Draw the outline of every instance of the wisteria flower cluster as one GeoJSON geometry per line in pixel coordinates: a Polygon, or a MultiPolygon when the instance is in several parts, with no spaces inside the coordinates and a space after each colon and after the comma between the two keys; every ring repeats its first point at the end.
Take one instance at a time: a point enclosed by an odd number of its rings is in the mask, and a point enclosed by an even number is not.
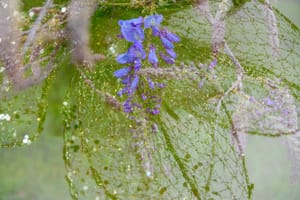
{"type": "MultiPolygon", "coordinates": [[[[143,63],[147,62],[154,68],[159,67],[159,59],[163,60],[167,64],[174,64],[176,56],[174,49],[174,43],[180,41],[180,38],[175,34],[171,32],[167,29],[160,26],[163,19],[162,15],[155,14],[145,17],[146,18],[141,17],[128,20],[120,20],[119,24],[121,28],[121,33],[120,37],[131,43],[132,43],[127,52],[122,54],[118,55],[116,59],[118,63],[126,65],[125,67],[114,72],[114,76],[122,80],[124,86],[122,90],[118,92],[118,95],[125,95],[129,98],[124,102],[124,112],[128,113],[133,112],[134,107],[139,106],[132,101],[132,100],[135,93],[139,86],[139,85],[143,85],[139,72],[141,69],[143,63]],[[153,37],[158,37],[160,40],[163,47],[164,51],[157,54],[157,49],[154,44],[150,44],[145,50],[143,44],[145,40],[145,29],[150,29],[153,37]]],[[[150,77],[146,77],[146,81],[151,90],[157,87],[163,87],[163,85],[153,82],[150,77]]],[[[159,113],[159,102],[149,112],[155,115],[159,113]]],[[[146,94],[142,94],[141,96],[143,100],[148,98],[146,94]]],[[[156,98],[156,102],[161,101],[156,98]]]]}

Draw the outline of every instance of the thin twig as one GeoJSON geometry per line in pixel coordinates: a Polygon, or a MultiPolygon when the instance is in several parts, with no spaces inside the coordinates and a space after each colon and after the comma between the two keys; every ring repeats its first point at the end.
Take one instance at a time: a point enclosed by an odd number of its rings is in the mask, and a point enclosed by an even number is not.
{"type": "MultiPolygon", "coordinates": [[[[32,86],[42,81],[46,78],[48,77],[48,76],[57,65],[54,64],[55,56],[58,51],[59,51],[60,47],[58,46],[55,48],[54,48],[50,55],[47,57],[50,57],[50,59],[48,63],[47,64],[46,69],[47,70],[42,73],[40,71],[34,72],[36,71],[33,71],[33,75],[26,79],[22,78],[18,79],[15,86],[17,90],[21,90],[32,86]]],[[[27,66],[26,66],[21,70],[17,72],[19,73],[15,76],[22,77],[23,77],[25,69],[29,67],[27,66]]],[[[37,64],[29,63],[32,65],[36,65],[35,67],[39,68],[40,67],[38,64],[42,61],[45,59],[42,59],[36,62],[39,63],[37,64]]]]}
{"type": "Polygon", "coordinates": [[[29,32],[27,39],[24,44],[22,52],[22,56],[23,54],[24,56],[28,49],[34,41],[36,34],[47,12],[48,8],[52,6],[53,2],[53,0],[47,0],[47,1],[42,8],[37,19],[36,20],[33,25],[29,32]]]}

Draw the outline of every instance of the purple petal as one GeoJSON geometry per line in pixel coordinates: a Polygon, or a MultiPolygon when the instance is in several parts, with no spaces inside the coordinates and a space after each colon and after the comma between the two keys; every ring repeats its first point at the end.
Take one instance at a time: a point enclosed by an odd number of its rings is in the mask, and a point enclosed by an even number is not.
{"type": "Polygon", "coordinates": [[[127,88],[126,87],[124,88],[117,93],[118,96],[121,96],[127,92],[127,88]]]}
{"type": "Polygon", "coordinates": [[[128,20],[126,21],[134,26],[141,26],[142,25],[144,20],[143,17],[137,17],[139,18],[135,18],[128,20]]]}
{"type": "Polygon", "coordinates": [[[127,54],[129,53],[123,53],[125,54],[121,54],[117,56],[116,61],[121,64],[124,64],[132,62],[133,58],[132,57],[127,54]]]}
{"type": "Polygon", "coordinates": [[[139,71],[142,65],[142,61],[139,59],[138,59],[134,61],[134,69],[135,71],[139,71]]]}
{"type": "Polygon", "coordinates": [[[119,24],[121,27],[121,31],[122,35],[127,41],[132,42],[143,41],[144,39],[144,32],[142,28],[143,19],[144,18],[140,17],[138,18],[137,18],[129,20],[121,20],[120,19],[119,24]]]}
{"type": "Polygon", "coordinates": [[[130,98],[126,100],[123,105],[124,111],[124,112],[129,113],[133,112],[133,106],[131,102],[131,99],[130,98]]]}
{"type": "Polygon", "coordinates": [[[149,86],[151,89],[155,89],[155,85],[153,81],[149,78],[147,79],[148,81],[149,86]]]}
{"type": "Polygon", "coordinates": [[[169,56],[170,56],[175,59],[177,55],[176,54],[173,49],[165,49],[169,56]]]}
{"type": "Polygon", "coordinates": [[[152,26],[152,34],[155,36],[159,36],[161,34],[160,30],[158,26],[152,26]]]}
{"type": "Polygon", "coordinates": [[[205,79],[204,78],[199,82],[198,87],[200,89],[202,89],[203,88],[205,79]]]}
{"type": "Polygon", "coordinates": [[[126,20],[119,20],[118,22],[119,26],[123,27],[122,26],[126,23],[126,20]]]}
{"type": "Polygon", "coordinates": [[[118,24],[122,27],[123,26],[132,26],[134,27],[141,26],[143,22],[143,17],[138,17],[140,18],[135,18],[128,20],[119,20],[118,24]]]}
{"type": "Polygon", "coordinates": [[[175,62],[175,60],[173,58],[166,55],[162,53],[160,53],[161,58],[168,64],[174,64],[175,62]]]}
{"type": "Polygon", "coordinates": [[[269,98],[265,99],[264,103],[269,106],[271,106],[275,105],[275,102],[269,98]]]}
{"type": "Polygon", "coordinates": [[[218,65],[217,64],[217,60],[215,58],[210,64],[208,68],[208,70],[210,70],[214,68],[214,66],[218,65]]]}
{"type": "Polygon", "coordinates": [[[139,76],[135,75],[131,83],[130,88],[128,91],[128,95],[132,95],[135,91],[138,85],[139,80],[139,76]]]}
{"type": "Polygon", "coordinates": [[[126,40],[130,42],[134,42],[143,41],[144,39],[144,32],[141,28],[129,27],[122,27],[121,30],[121,32],[123,36],[126,40]]]}
{"type": "Polygon", "coordinates": [[[160,113],[160,110],[158,109],[153,109],[151,112],[151,114],[156,115],[160,113]]]}
{"type": "Polygon", "coordinates": [[[138,58],[141,59],[145,59],[146,57],[146,53],[143,48],[142,44],[139,42],[137,42],[133,44],[128,51],[128,55],[129,54],[136,59],[138,58]]]}
{"type": "Polygon", "coordinates": [[[126,76],[130,71],[131,70],[130,67],[127,67],[120,69],[114,72],[114,76],[118,78],[120,78],[126,76]]]}
{"type": "Polygon", "coordinates": [[[148,97],[144,94],[141,95],[142,100],[146,100],[147,98],[148,97]]]}
{"type": "Polygon", "coordinates": [[[162,41],[163,45],[166,49],[173,49],[174,47],[173,43],[165,37],[163,36],[161,36],[160,39],[162,41]]]}
{"type": "Polygon", "coordinates": [[[163,32],[164,35],[169,41],[174,42],[179,42],[180,40],[180,38],[175,34],[171,32],[166,29],[164,29],[163,32]]]}
{"type": "Polygon", "coordinates": [[[166,84],[160,83],[156,85],[160,88],[165,88],[166,86],[166,84]]]}
{"type": "Polygon", "coordinates": [[[256,97],[250,96],[249,101],[251,102],[255,102],[256,101],[255,98],[256,97]]]}
{"type": "Polygon", "coordinates": [[[144,30],[140,28],[135,28],[132,34],[133,34],[134,40],[133,38],[132,42],[143,41],[145,37],[144,34],[144,30]]]}
{"type": "Polygon", "coordinates": [[[129,84],[131,79],[129,78],[131,77],[125,77],[124,79],[123,77],[122,83],[125,85],[129,84]]]}
{"type": "Polygon", "coordinates": [[[163,19],[163,16],[161,15],[149,15],[151,16],[147,16],[144,20],[144,27],[146,28],[150,28],[152,26],[159,26],[163,19]]]}
{"type": "Polygon", "coordinates": [[[148,58],[149,64],[150,62],[153,66],[157,66],[158,62],[158,58],[156,54],[156,50],[154,46],[152,44],[150,47],[150,50],[148,58]]]}

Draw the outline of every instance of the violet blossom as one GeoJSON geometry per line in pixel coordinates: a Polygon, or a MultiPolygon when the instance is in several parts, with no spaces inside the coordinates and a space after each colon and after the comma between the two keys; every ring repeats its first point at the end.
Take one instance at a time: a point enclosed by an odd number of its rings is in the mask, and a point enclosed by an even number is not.
{"type": "MultiPolygon", "coordinates": [[[[172,64],[175,63],[176,54],[174,50],[174,43],[180,41],[180,38],[175,34],[169,31],[165,28],[160,27],[163,17],[162,15],[154,14],[144,18],[140,17],[128,20],[120,20],[119,24],[121,28],[121,37],[132,44],[126,53],[121,54],[117,56],[116,61],[120,64],[128,65],[125,67],[115,71],[114,76],[120,80],[124,86],[118,93],[118,95],[125,95],[128,97],[123,104],[124,113],[125,112],[129,113],[134,111],[133,107],[141,107],[137,104],[132,102],[135,93],[138,88],[145,86],[142,82],[146,81],[152,91],[156,88],[163,88],[164,84],[155,83],[149,76],[145,79],[140,78],[140,74],[138,73],[142,67],[144,61],[148,56],[148,63],[155,68],[159,66],[159,59],[157,55],[157,48],[152,44],[148,47],[147,51],[143,48],[143,43],[145,39],[144,29],[151,29],[153,37],[158,37],[161,41],[166,53],[159,52],[160,58],[168,64],[172,64]],[[149,52],[147,56],[146,52],[149,52]]],[[[155,115],[159,114],[160,102],[153,102],[155,106],[151,108],[146,108],[151,114],[155,115]]],[[[144,93],[141,97],[142,101],[153,101],[153,98],[148,98],[144,93]]]]}

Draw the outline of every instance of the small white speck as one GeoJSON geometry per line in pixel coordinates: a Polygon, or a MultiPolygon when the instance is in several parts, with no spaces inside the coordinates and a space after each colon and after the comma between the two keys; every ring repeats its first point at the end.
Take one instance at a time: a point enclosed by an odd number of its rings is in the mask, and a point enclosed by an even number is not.
{"type": "Polygon", "coordinates": [[[72,172],[68,172],[67,175],[70,179],[72,176],[72,172]]]}
{"type": "Polygon", "coordinates": [[[193,115],[189,114],[188,117],[189,119],[193,119],[193,115]]]}
{"type": "Polygon", "coordinates": [[[13,16],[18,16],[19,13],[16,11],[14,11],[13,14],[13,16]]]}
{"type": "Polygon", "coordinates": [[[10,121],[11,119],[11,118],[9,114],[2,114],[4,113],[0,114],[0,121],[3,120],[10,121]]]}
{"type": "Polygon", "coordinates": [[[116,52],[116,48],[114,44],[109,48],[109,51],[113,54],[117,53],[116,52]]]}
{"type": "Polygon", "coordinates": [[[5,69],[4,67],[0,67],[0,73],[1,73],[6,70],[5,69]]]}
{"type": "Polygon", "coordinates": [[[152,175],[153,174],[149,171],[146,171],[146,175],[147,177],[151,177],[152,175]]]}
{"type": "Polygon", "coordinates": [[[84,185],[86,186],[83,186],[83,190],[86,191],[88,190],[88,186],[84,185]]]}
{"type": "Polygon", "coordinates": [[[44,53],[44,49],[42,49],[44,48],[40,49],[39,53],[42,54],[44,53]]]}
{"type": "Polygon", "coordinates": [[[29,12],[29,17],[31,17],[31,18],[36,14],[32,11],[29,12]]]}
{"type": "Polygon", "coordinates": [[[0,44],[2,42],[2,38],[0,38],[0,44]]]}
{"type": "Polygon", "coordinates": [[[64,101],[63,104],[63,106],[67,106],[68,104],[68,102],[64,101]]]}
{"type": "Polygon", "coordinates": [[[31,144],[31,140],[30,140],[28,135],[26,134],[24,137],[22,142],[24,143],[22,144],[26,144],[30,145],[31,144]]]}
{"type": "Polygon", "coordinates": [[[100,200],[100,197],[97,196],[95,199],[96,200],[100,200]]]}
{"type": "Polygon", "coordinates": [[[67,9],[66,7],[62,7],[61,9],[61,13],[65,13],[67,9]]]}

